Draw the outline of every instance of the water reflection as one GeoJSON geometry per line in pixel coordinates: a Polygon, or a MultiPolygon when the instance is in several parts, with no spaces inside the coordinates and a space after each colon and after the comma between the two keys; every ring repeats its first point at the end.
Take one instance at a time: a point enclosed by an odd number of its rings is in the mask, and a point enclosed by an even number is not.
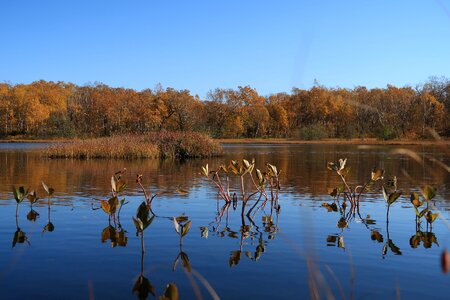
{"type": "MultiPolygon", "coordinates": [[[[408,190],[417,190],[421,186],[398,180],[405,193],[392,209],[389,222],[385,222],[386,206],[378,189],[374,187],[361,201],[362,205],[353,207],[341,199],[327,199],[327,187],[340,183],[325,170],[326,160],[333,160],[332,150],[341,151],[338,157],[348,154],[345,148],[328,149],[326,155],[320,151],[281,147],[263,152],[260,148],[234,147],[229,157],[249,156],[261,161],[272,161],[282,172],[279,204],[255,195],[247,204],[242,215],[242,200],[232,196],[231,202],[216,201],[216,191],[198,175],[205,161],[192,161],[183,163],[146,161],[137,162],[125,161],[47,161],[32,153],[7,153],[5,169],[0,174],[0,195],[2,212],[9,211],[0,228],[5,228],[7,242],[13,232],[13,253],[2,252],[2,262],[12,260],[14,253],[22,253],[23,265],[18,265],[11,271],[16,277],[29,267],[24,263],[34,259],[35,270],[45,268],[51,270],[33,286],[42,291],[41,285],[53,274],[74,273],[79,286],[68,286],[69,291],[85,285],[85,274],[92,274],[97,298],[127,298],[131,296],[143,299],[164,294],[175,286],[166,284],[174,281],[185,298],[194,298],[196,293],[206,293],[208,283],[227,299],[236,295],[228,291],[231,284],[271,286],[256,293],[253,298],[265,296],[287,298],[289,290],[296,294],[307,289],[307,283],[300,280],[305,272],[302,258],[285,243],[288,238],[299,244],[305,238],[301,228],[314,225],[318,237],[317,255],[323,258],[340,277],[346,274],[336,263],[352,253],[358,280],[358,289],[379,290],[364,284],[374,278],[366,273],[386,274],[388,269],[403,282],[409,279],[405,265],[397,266],[405,261],[409,264],[416,255],[435,259],[437,249],[445,244],[448,234],[441,222],[434,224],[426,220],[427,210],[418,218],[407,198],[408,190]],[[17,211],[14,230],[14,200],[11,194],[11,184],[35,187],[41,185],[41,179],[52,183],[58,193],[50,199],[30,200],[30,210],[17,211]],[[125,166],[127,171],[122,177],[128,187],[118,195],[111,192],[111,175],[125,166]],[[144,174],[145,182],[143,186],[159,196],[149,206],[141,189],[133,184],[136,174],[144,174]],[[171,218],[185,212],[189,219],[179,219],[178,238],[174,233],[171,218]],[[190,219],[194,224],[195,234],[180,235],[190,219]],[[33,234],[37,226],[39,232],[54,232],[54,221],[58,229],[44,240],[33,234]],[[268,268],[280,276],[279,280],[263,281],[268,268]],[[64,238],[76,224],[80,237],[73,239],[64,238]],[[109,207],[94,200],[94,212],[90,208],[93,199],[105,199],[109,207]],[[47,249],[56,249],[54,258],[45,258],[47,249]],[[110,282],[110,293],[103,291],[104,282],[110,282]],[[107,260],[115,260],[113,276],[107,260]],[[120,212],[121,200],[130,202],[120,212]],[[29,244],[30,237],[34,247],[20,247],[19,244],[29,244]],[[368,249],[363,253],[351,250],[359,247],[368,249]],[[35,260],[35,256],[43,256],[44,263],[35,260]],[[133,223],[136,228],[137,238],[132,233],[133,223]],[[101,243],[109,243],[115,249],[110,249],[101,243]],[[50,244],[49,239],[63,241],[50,244]],[[69,212],[71,204],[78,209],[69,212]],[[199,278],[205,273],[206,283],[199,278]],[[60,265],[68,265],[65,273],[60,265]],[[63,257],[71,257],[73,264],[63,257]],[[86,265],[79,272],[79,266],[86,265]]],[[[367,153],[350,154],[353,158],[358,157],[362,168],[376,160],[393,173],[404,167],[421,181],[431,181],[428,171],[414,173],[416,168],[412,161],[392,159],[386,151],[383,155],[372,153],[377,158],[369,158],[367,153]]],[[[436,204],[445,211],[448,175],[437,172],[439,189],[436,204]]],[[[0,278],[0,286],[10,299],[14,282],[5,276],[0,278]]],[[[417,262],[417,268],[425,270],[438,283],[436,290],[442,289],[442,279],[436,277],[435,269],[427,269],[425,263],[417,262]]],[[[364,173],[355,167],[348,180],[364,179],[373,166],[379,166],[374,163],[364,173]]],[[[218,166],[230,157],[211,160],[209,166],[218,166]]],[[[381,279],[383,286],[396,285],[386,279],[381,279]]],[[[419,215],[426,208],[424,203],[418,210],[419,215]]],[[[84,298],[82,289],[75,297],[84,298]]],[[[0,152],[0,159],[5,160],[5,155],[0,152]]],[[[357,296],[364,296],[363,292],[357,292],[357,296]]]]}

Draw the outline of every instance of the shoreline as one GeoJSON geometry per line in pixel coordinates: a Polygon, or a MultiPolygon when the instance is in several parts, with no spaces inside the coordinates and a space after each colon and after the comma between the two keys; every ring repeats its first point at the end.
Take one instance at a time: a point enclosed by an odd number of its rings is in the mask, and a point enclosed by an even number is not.
{"type": "Polygon", "coordinates": [[[295,145],[310,144],[323,144],[350,145],[434,145],[438,144],[445,145],[450,145],[450,139],[430,140],[390,140],[386,141],[373,138],[363,139],[351,139],[347,140],[343,139],[334,139],[312,140],[300,140],[290,139],[274,138],[272,139],[214,139],[218,142],[222,144],[291,144],[295,145]]]}
{"type": "MultiPolygon", "coordinates": [[[[410,140],[406,139],[396,140],[389,140],[385,141],[374,138],[360,139],[333,139],[311,140],[302,140],[283,138],[267,138],[269,139],[257,138],[253,139],[249,138],[237,139],[234,138],[230,139],[212,139],[221,144],[291,144],[295,145],[310,144],[319,144],[366,145],[432,145],[437,144],[446,145],[450,145],[450,139],[428,140],[410,140]]],[[[0,143],[66,143],[76,141],[81,139],[3,139],[5,140],[0,139],[0,143]]]]}

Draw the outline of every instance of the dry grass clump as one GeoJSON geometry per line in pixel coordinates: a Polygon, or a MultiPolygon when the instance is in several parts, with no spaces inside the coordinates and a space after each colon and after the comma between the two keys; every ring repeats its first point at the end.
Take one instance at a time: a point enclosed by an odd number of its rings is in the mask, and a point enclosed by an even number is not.
{"type": "Polygon", "coordinates": [[[218,156],[223,152],[220,145],[205,135],[199,133],[181,132],[161,132],[159,133],[151,133],[144,135],[128,135],[79,140],[66,143],[61,143],[50,146],[45,153],[45,157],[54,158],[99,159],[97,158],[110,159],[133,159],[156,158],[172,158],[176,159],[195,158],[218,156]]]}
{"type": "Polygon", "coordinates": [[[213,140],[208,136],[204,134],[193,132],[154,132],[156,133],[151,133],[146,136],[149,140],[157,144],[159,149],[159,154],[161,158],[175,158],[179,159],[192,158],[204,158],[218,156],[222,154],[222,148],[219,143],[213,140]]]}

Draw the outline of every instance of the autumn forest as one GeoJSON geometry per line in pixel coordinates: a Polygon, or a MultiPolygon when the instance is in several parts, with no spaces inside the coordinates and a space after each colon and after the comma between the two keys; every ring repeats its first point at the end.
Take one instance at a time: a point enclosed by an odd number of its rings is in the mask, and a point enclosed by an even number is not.
{"type": "Polygon", "coordinates": [[[193,131],[206,133],[216,138],[277,138],[282,137],[308,140],[326,138],[364,138],[373,137],[383,139],[405,138],[414,139],[426,137],[430,127],[442,136],[450,136],[450,124],[447,116],[450,110],[450,79],[442,77],[430,77],[428,81],[415,87],[397,87],[389,85],[385,88],[375,88],[357,87],[353,89],[329,88],[317,85],[308,90],[293,88],[291,93],[280,93],[267,96],[259,95],[255,89],[248,86],[231,89],[216,89],[209,92],[205,100],[193,95],[187,90],[164,89],[160,87],[139,91],[123,88],[115,88],[102,84],[79,86],[71,83],[39,81],[27,84],[0,83],[0,135],[4,138],[17,136],[32,137],[97,137],[121,134],[140,134],[153,131],[193,131]]]}

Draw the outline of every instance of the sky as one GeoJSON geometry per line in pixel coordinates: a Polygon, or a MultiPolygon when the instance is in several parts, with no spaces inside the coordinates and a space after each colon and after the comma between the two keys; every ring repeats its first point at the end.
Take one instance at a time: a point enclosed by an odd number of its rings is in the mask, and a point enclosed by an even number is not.
{"type": "Polygon", "coordinates": [[[30,83],[37,80],[62,81],[83,85],[99,82],[112,86],[141,90],[161,84],[164,88],[186,89],[204,99],[208,91],[218,88],[233,88],[249,85],[263,95],[291,91],[293,87],[309,89],[316,83],[329,87],[353,88],[359,86],[384,88],[388,84],[399,86],[413,86],[427,80],[429,76],[450,76],[450,0],[300,0],[292,1],[238,0],[179,0],[76,0],[72,1],[50,0],[11,1],[0,0],[0,81],[12,84],[30,83]]]}

